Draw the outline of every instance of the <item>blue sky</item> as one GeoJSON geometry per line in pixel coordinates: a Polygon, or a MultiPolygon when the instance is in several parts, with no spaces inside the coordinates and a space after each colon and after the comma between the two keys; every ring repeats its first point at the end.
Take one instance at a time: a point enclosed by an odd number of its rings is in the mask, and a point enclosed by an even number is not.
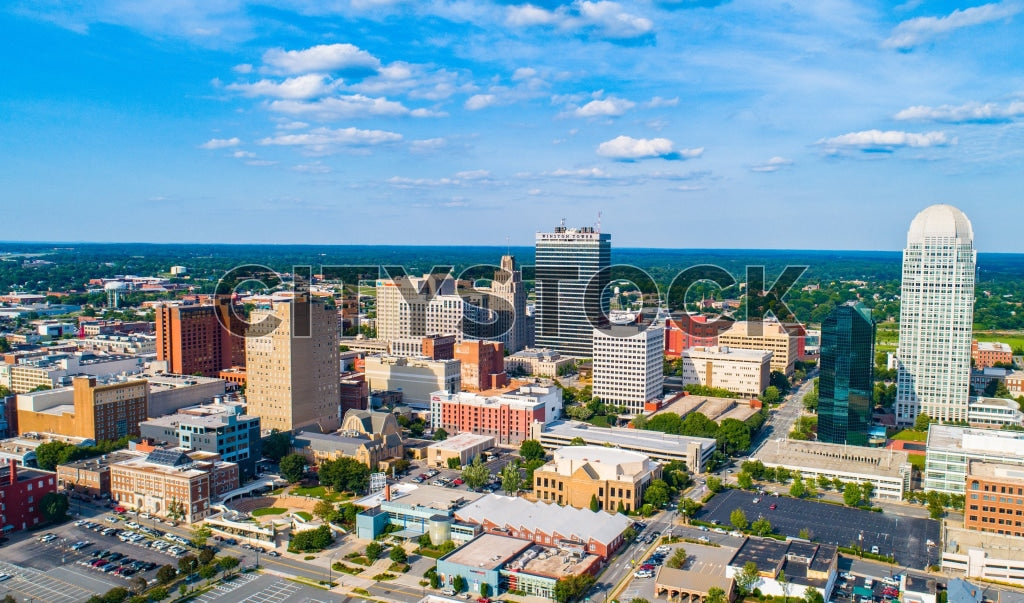
{"type": "Polygon", "coordinates": [[[1020,230],[1024,184],[1024,0],[987,3],[839,1],[800,2],[685,0],[607,1],[299,0],[255,4],[240,0],[68,1],[6,2],[0,13],[0,49],[5,57],[0,88],[0,240],[421,244],[531,244],[536,230],[547,230],[565,216],[570,224],[590,225],[603,211],[602,225],[617,246],[726,248],[899,249],[914,213],[934,202],[957,204],[973,220],[979,250],[1024,252],[1020,230]]]}

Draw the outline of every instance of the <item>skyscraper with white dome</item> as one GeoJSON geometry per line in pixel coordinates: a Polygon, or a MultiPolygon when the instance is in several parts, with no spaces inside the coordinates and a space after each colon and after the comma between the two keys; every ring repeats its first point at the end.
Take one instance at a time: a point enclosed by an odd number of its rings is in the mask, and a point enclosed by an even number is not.
{"type": "Polygon", "coordinates": [[[899,341],[896,409],[897,421],[903,424],[913,423],[918,414],[925,413],[935,421],[967,421],[976,260],[972,224],[962,211],[950,205],[933,205],[920,212],[911,223],[903,259],[899,341]]]}

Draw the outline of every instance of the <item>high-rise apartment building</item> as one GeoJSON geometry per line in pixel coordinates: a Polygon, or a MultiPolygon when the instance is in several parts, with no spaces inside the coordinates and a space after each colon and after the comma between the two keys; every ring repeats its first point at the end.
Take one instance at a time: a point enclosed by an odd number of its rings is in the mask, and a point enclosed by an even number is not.
{"type": "Polygon", "coordinates": [[[617,326],[606,329],[593,329],[593,396],[610,405],[627,407],[627,414],[637,414],[643,411],[646,402],[660,399],[663,393],[664,325],[655,323],[648,328],[631,326],[617,326]]]}
{"type": "Polygon", "coordinates": [[[161,305],[155,309],[157,344],[157,360],[167,362],[167,372],[188,375],[200,374],[209,377],[216,377],[222,369],[245,365],[245,342],[242,336],[240,320],[233,315],[231,306],[227,302],[214,305],[183,306],[177,305],[161,305]]]}
{"type": "Polygon", "coordinates": [[[611,235],[591,227],[567,228],[564,223],[551,232],[536,233],[535,262],[536,267],[535,282],[535,346],[556,350],[565,355],[590,358],[593,354],[594,328],[604,325],[591,323],[608,315],[610,295],[608,289],[611,258],[611,235]]]}
{"type": "Polygon", "coordinates": [[[898,423],[909,424],[922,412],[939,421],[968,421],[968,406],[976,257],[971,223],[959,209],[948,205],[933,205],[920,212],[911,223],[903,256],[899,343],[897,353],[898,370],[897,381],[896,415],[898,423]]]}
{"type": "Polygon", "coordinates": [[[251,314],[246,346],[247,370],[247,413],[260,418],[262,428],[289,431],[297,428],[314,427],[324,432],[334,431],[340,427],[339,361],[339,342],[336,323],[337,312],[303,295],[291,301],[275,302],[271,308],[254,310],[251,314]]]}
{"type": "Polygon", "coordinates": [[[837,306],[823,321],[821,342],[818,419],[818,440],[826,443],[857,445],[862,446],[868,443],[867,431],[873,404],[873,381],[875,326],[870,310],[860,303],[837,306]]]}

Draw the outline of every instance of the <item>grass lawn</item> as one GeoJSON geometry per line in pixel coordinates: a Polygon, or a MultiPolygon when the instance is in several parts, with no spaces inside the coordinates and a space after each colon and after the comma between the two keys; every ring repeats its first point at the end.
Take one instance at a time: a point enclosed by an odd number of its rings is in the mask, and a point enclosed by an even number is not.
{"type": "Polygon", "coordinates": [[[911,464],[915,467],[921,471],[924,471],[925,465],[926,455],[922,454],[908,454],[908,459],[911,464]]]}
{"type": "Polygon", "coordinates": [[[599,415],[591,418],[588,423],[598,427],[609,427],[610,425],[607,417],[603,415],[599,415]]]}
{"type": "Polygon", "coordinates": [[[1008,344],[1012,349],[1024,348],[1024,334],[1019,332],[977,331],[972,336],[979,341],[995,341],[1008,344]]]}
{"type": "Polygon", "coordinates": [[[904,441],[925,442],[927,439],[927,432],[920,432],[909,429],[902,430],[904,431],[899,432],[892,436],[892,439],[904,441]]]}
{"type": "Polygon", "coordinates": [[[299,517],[300,517],[306,521],[311,521],[312,519],[312,514],[308,512],[304,511],[297,511],[293,514],[299,517]]]}
{"type": "Polygon", "coordinates": [[[350,493],[328,492],[326,487],[322,486],[315,486],[313,487],[295,487],[291,489],[290,494],[297,496],[306,496],[318,498],[331,502],[339,502],[347,500],[351,498],[350,493]]]}
{"type": "Polygon", "coordinates": [[[288,509],[275,507],[271,507],[269,508],[263,508],[252,511],[251,515],[255,517],[270,515],[276,515],[285,513],[288,509]]]}

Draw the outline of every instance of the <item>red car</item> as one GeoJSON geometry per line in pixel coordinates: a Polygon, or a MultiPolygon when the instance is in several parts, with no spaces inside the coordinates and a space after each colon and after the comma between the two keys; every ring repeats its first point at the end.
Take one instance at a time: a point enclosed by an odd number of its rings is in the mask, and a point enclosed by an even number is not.
{"type": "Polygon", "coordinates": [[[490,599],[486,597],[481,597],[477,599],[477,603],[491,603],[491,599],[490,599]]]}
{"type": "Polygon", "coordinates": [[[125,513],[126,509],[122,506],[118,506],[113,510],[118,513],[125,513]]]}
{"type": "Polygon", "coordinates": [[[772,503],[769,508],[770,510],[774,510],[777,508],[777,504],[776,503],[772,503]]]}
{"type": "Polygon", "coordinates": [[[453,483],[455,486],[459,486],[464,484],[464,481],[460,478],[456,478],[453,482],[453,483]]]}

